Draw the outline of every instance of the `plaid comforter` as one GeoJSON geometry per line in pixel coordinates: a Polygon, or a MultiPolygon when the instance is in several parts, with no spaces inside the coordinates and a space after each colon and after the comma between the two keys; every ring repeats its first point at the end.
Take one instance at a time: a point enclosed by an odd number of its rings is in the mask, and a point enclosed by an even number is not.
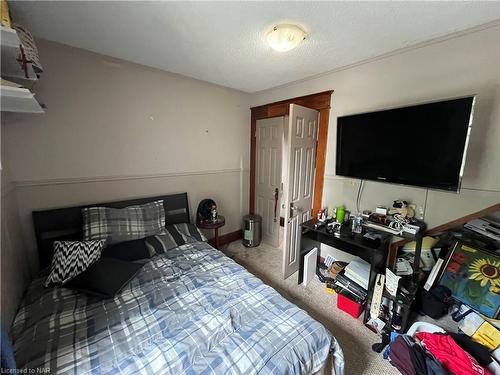
{"type": "Polygon", "coordinates": [[[52,374],[294,374],[312,373],[321,369],[330,351],[334,357],[334,369],[337,374],[343,373],[343,354],[336,340],[324,327],[305,312],[289,302],[242,267],[205,243],[198,242],[178,247],[163,255],[152,258],[123,291],[113,299],[101,300],[62,287],[48,289],[43,287],[43,279],[37,279],[31,284],[12,328],[14,351],[19,368],[40,368],[52,374]]]}

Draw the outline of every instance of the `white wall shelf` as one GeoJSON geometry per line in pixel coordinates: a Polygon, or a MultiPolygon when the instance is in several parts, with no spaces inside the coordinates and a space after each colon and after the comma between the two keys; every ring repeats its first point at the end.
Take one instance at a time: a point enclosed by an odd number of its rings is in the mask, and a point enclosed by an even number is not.
{"type": "Polygon", "coordinates": [[[26,69],[25,71],[18,60],[21,56],[21,43],[16,31],[13,29],[1,26],[1,73],[2,77],[31,89],[38,78],[33,68],[32,64],[28,63],[26,65],[26,69]]]}
{"type": "Polygon", "coordinates": [[[43,113],[44,111],[34,97],[34,94],[30,92],[38,78],[31,63],[26,63],[26,71],[19,61],[22,53],[21,46],[21,42],[15,30],[4,26],[0,26],[1,38],[1,76],[9,81],[16,83],[27,88],[23,88],[3,85],[0,86],[1,98],[1,112],[8,112],[37,113],[43,113]]]}
{"type": "Polygon", "coordinates": [[[34,113],[44,113],[44,111],[31,92],[25,88],[15,87],[0,85],[1,109],[2,112],[34,113]]]}
{"type": "Polygon", "coordinates": [[[21,43],[16,31],[14,29],[0,25],[1,39],[1,43],[2,47],[19,48],[19,47],[21,43]]]}

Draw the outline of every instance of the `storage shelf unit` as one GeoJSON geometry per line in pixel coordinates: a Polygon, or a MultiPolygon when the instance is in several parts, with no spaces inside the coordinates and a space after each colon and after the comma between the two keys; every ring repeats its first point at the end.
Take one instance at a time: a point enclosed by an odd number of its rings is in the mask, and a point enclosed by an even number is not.
{"type": "Polygon", "coordinates": [[[38,78],[31,63],[27,63],[23,66],[19,61],[22,56],[22,51],[21,42],[15,30],[1,25],[1,76],[5,79],[23,86],[26,88],[21,88],[1,85],[1,110],[9,112],[36,113],[44,113],[43,109],[38,103],[29,89],[32,89],[38,78]]]}
{"type": "Polygon", "coordinates": [[[21,43],[15,30],[11,28],[3,26],[0,26],[1,28],[1,42],[2,48],[5,47],[10,47],[19,48],[19,47],[21,43]]]}

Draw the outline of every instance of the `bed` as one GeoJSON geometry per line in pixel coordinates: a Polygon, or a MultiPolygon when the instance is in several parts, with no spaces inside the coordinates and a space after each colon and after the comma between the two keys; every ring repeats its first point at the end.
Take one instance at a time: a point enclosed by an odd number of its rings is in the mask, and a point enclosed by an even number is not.
{"type": "MultiPolygon", "coordinates": [[[[31,283],[12,326],[12,335],[15,357],[19,368],[37,368],[59,374],[310,374],[323,369],[329,355],[333,358],[331,369],[326,369],[326,373],[343,374],[343,353],[335,338],[319,323],[221,252],[204,242],[195,242],[179,246],[163,254],[144,261],[144,266],[120,293],[110,299],[101,299],[62,287],[44,288],[42,276],[31,283]]],[[[34,212],[33,216],[41,266],[50,264],[53,240],[63,239],[81,239],[81,206],[53,210],[34,212]]],[[[98,204],[102,206],[119,208],[163,199],[167,224],[190,222],[187,194],[172,195],[98,204]]]]}

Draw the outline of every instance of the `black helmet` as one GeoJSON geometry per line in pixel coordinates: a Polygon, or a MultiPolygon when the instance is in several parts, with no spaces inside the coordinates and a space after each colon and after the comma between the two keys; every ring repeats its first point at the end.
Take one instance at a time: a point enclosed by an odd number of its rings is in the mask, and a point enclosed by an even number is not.
{"type": "Polygon", "coordinates": [[[199,222],[212,219],[211,218],[211,214],[212,208],[217,205],[216,204],[214,200],[210,199],[204,199],[199,203],[197,213],[197,222],[199,222]]]}

